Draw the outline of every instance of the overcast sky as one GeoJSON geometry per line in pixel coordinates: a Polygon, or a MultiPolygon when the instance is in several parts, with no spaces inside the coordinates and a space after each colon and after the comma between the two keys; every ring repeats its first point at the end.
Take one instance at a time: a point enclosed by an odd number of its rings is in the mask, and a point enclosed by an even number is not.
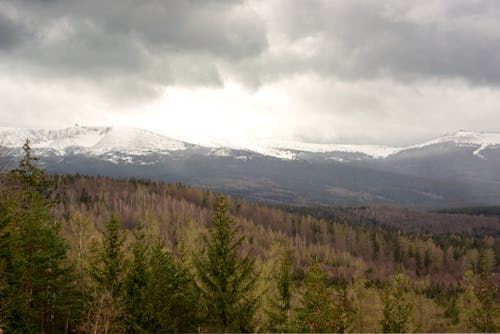
{"type": "Polygon", "coordinates": [[[200,0],[183,1],[151,0],[0,0],[0,126],[59,128],[78,123],[84,125],[126,125],[147,128],[186,139],[211,137],[296,139],[310,142],[408,144],[460,129],[479,131],[500,131],[500,0],[383,1],[363,0],[252,0],[248,1],[200,0]]]}

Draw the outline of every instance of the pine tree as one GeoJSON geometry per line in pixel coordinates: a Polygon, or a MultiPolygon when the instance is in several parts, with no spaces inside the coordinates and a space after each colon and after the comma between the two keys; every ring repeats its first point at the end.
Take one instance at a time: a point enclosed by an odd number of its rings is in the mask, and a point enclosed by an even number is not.
{"type": "Polygon", "coordinates": [[[221,332],[236,331],[248,332],[253,330],[253,318],[258,300],[253,290],[256,282],[257,276],[254,271],[254,260],[247,254],[241,257],[240,249],[245,236],[239,236],[239,229],[234,219],[228,213],[226,201],[222,195],[216,203],[212,221],[213,225],[209,230],[208,236],[204,236],[202,253],[194,256],[197,285],[200,291],[204,309],[205,320],[210,329],[221,332]]]}

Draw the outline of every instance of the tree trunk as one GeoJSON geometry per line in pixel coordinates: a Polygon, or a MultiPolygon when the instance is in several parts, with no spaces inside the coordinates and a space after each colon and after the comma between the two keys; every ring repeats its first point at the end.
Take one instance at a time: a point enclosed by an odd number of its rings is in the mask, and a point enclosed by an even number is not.
{"type": "Polygon", "coordinates": [[[44,325],[43,308],[43,301],[40,305],[40,315],[39,313],[40,321],[40,334],[43,334],[44,332],[44,325]]]}

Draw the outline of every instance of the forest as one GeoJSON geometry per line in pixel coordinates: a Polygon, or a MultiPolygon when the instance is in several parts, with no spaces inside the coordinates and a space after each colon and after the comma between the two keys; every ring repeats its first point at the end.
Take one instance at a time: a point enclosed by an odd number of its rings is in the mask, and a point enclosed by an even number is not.
{"type": "Polygon", "coordinates": [[[462,212],[422,212],[390,207],[338,208],[314,208],[272,207],[183,185],[135,179],[118,179],[72,175],[48,175],[41,170],[29,147],[25,144],[25,156],[16,169],[0,175],[0,328],[7,333],[151,333],[184,332],[497,332],[500,328],[500,242],[498,217],[466,215],[462,212]]]}

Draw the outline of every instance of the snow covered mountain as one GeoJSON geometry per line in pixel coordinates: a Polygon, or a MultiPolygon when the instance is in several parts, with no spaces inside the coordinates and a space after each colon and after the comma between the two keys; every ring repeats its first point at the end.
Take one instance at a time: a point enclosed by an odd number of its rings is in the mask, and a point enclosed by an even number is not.
{"type": "Polygon", "coordinates": [[[376,203],[431,207],[494,204],[500,204],[500,134],[460,131],[419,144],[402,147],[367,145],[316,144],[284,141],[226,142],[213,142],[203,145],[189,143],[164,136],[150,131],[126,127],[88,127],[77,126],[58,130],[38,130],[7,128],[0,128],[0,159],[10,159],[12,166],[22,153],[21,148],[27,137],[44,167],[51,173],[75,173],[121,177],[138,177],[186,183],[253,199],[279,203],[358,205],[376,203]]]}
{"type": "Polygon", "coordinates": [[[447,134],[442,137],[420,144],[407,147],[399,151],[402,151],[416,149],[421,149],[429,146],[445,144],[449,143],[454,144],[458,147],[471,147],[476,149],[472,153],[479,158],[485,159],[486,158],[479,153],[488,148],[500,148],[500,133],[489,133],[479,132],[481,133],[460,130],[451,134],[447,134]]]}
{"type": "Polygon", "coordinates": [[[0,127],[0,145],[9,148],[21,147],[28,137],[33,148],[62,155],[70,151],[76,151],[96,155],[112,152],[119,152],[140,155],[155,152],[168,152],[186,150],[195,147],[204,147],[219,155],[229,155],[231,150],[240,151],[247,151],[281,159],[302,159],[312,153],[324,154],[329,153],[338,153],[360,155],[366,158],[383,159],[407,151],[413,151],[437,145],[452,144],[458,147],[474,148],[473,154],[480,158],[485,159],[481,152],[488,148],[500,148],[500,133],[483,133],[469,132],[461,130],[451,134],[419,144],[403,147],[395,147],[379,145],[318,144],[289,141],[272,141],[219,142],[215,141],[205,146],[192,144],[174,139],[146,130],[128,127],[89,127],[75,126],[69,128],[54,130],[40,130],[0,127]]]}
{"type": "Polygon", "coordinates": [[[62,155],[68,151],[78,149],[82,152],[93,154],[100,154],[112,151],[118,151],[135,154],[143,154],[149,152],[162,152],[182,150],[186,148],[186,143],[179,141],[145,130],[127,127],[84,127],[77,126],[58,130],[39,130],[12,128],[0,128],[0,144],[6,147],[22,147],[27,138],[31,141],[31,146],[35,149],[49,150],[62,155]]]}

